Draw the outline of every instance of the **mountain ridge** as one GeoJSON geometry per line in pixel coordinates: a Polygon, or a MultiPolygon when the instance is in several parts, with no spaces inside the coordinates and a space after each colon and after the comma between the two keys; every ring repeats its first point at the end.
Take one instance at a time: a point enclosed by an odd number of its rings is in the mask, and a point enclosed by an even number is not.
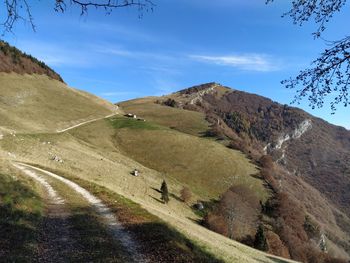
{"type": "Polygon", "coordinates": [[[9,73],[14,72],[20,74],[35,74],[46,75],[51,78],[59,81],[64,83],[64,82],[61,76],[43,62],[30,55],[29,55],[10,45],[6,42],[0,39],[0,72],[4,72],[9,73]]]}
{"type": "Polygon", "coordinates": [[[277,192],[286,192],[304,207],[309,214],[318,222],[329,238],[350,253],[350,244],[347,238],[350,234],[350,194],[348,190],[350,186],[350,137],[350,131],[343,127],[331,124],[298,108],[278,103],[261,96],[229,88],[213,82],[194,86],[159,98],[154,102],[167,106],[180,108],[193,111],[202,112],[211,126],[206,135],[228,141],[229,146],[241,151],[258,163],[261,156],[267,155],[271,156],[277,168],[273,175],[272,181],[273,187],[277,192]]]}

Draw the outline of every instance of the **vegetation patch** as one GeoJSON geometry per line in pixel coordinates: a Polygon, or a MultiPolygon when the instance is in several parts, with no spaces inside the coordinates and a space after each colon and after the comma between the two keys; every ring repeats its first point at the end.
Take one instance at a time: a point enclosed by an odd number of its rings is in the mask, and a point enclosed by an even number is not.
{"type": "Polygon", "coordinates": [[[119,104],[124,111],[133,113],[147,120],[157,124],[189,134],[198,136],[205,133],[209,128],[209,123],[205,119],[205,117],[203,113],[181,109],[179,108],[166,106],[161,104],[157,103],[155,98],[145,98],[124,102],[119,104]]]}
{"type": "Polygon", "coordinates": [[[123,150],[126,154],[147,167],[154,169],[164,174],[169,178],[174,179],[188,186],[192,192],[205,199],[216,198],[224,191],[234,184],[244,184],[254,191],[260,199],[267,199],[267,193],[263,185],[261,180],[250,176],[257,172],[255,166],[242,154],[236,151],[231,150],[224,146],[216,142],[172,130],[145,130],[119,129],[115,131],[115,143],[118,148],[123,150]]]}
{"type": "Polygon", "coordinates": [[[125,128],[134,129],[153,130],[165,129],[166,128],[151,122],[140,120],[135,119],[131,118],[117,117],[112,117],[114,118],[109,118],[107,121],[116,129],[120,129],[125,128]]]}
{"type": "Polygon", "coordinates": [[[2,262],[27,262],[31,261],[36,257],[37,245],[38,229],[42,218],[43,208],[43,204],[41,198],[31,190],[29,186],[24,183],[18,181],[8,175],[0,174],[0,258],[2,262]]]}

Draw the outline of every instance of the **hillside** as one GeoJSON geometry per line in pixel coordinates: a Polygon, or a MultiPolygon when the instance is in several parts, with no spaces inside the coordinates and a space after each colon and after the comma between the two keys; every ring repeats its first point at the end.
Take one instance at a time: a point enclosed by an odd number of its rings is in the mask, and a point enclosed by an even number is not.
{"type": "MultiPolygon", "coordinates": [[[[9,68],[11,72],[0,72],[0,183],[0,210],[5,216],[0,219],[0,229],[14,234],[0,236],[0,256],[9,261],[25,260],[29,257],[39,261],[49,259],[78,261],[83,258],[89,261],[128,262],[191,262],[293,262],[272,255],[298,259],[273,224],[283,217],[288,227],[292,225],[281,204],[294,200],[283,198],[263,175],[264,164],[255,158],[274,137],[267,137],[266,142],[249,132],[250,121],[244,120],[237,114],[232,118],[224,114],[224,109],[215,109],[221,102],[232,93],[231,89],[215,84],[209,84],[188,89],[163,97],[151,97],[123,102],[116,106],[93,95],[69,87],[49,74],[34,71],[16,72],[15,67],[9,68]],[[266,226],[267,239],[271,246],[267,253],[252,248],[258,228],[262,221],[266,226]],[[222,207],[234,210],[234,226],[226,227],[227,215],[218,213],[222,207]],[[167,183],[170,201],[166,204],[162,200],[159,188],[164,179],[167,183]],[[248,148],[230,147],[233,142],[247,143],[248,148]],[[261,212],[263,208],[275,210],[273,216],[261,212]],[[125,113],[137,114],[137,118],[126,117],[125,113]],[[183,193],[185,188],[191,195],[185,199],[183,193]],[[131,174],[135,168],[139,171],[138,177],[131,174]],[[235,198],[241,201],[231,206],[235,198]],[[17,238],[22,234],[27,236],[23,239],[17,238]],[[238,121],[239,127],[231,126],[238,121]],[[26,254],[20,253],[25,248],[26,254]]],[[[343,255],[343,249],[347,249],[348,235],[344,229],[348,219],[341,209],[336,209],[318,190],[300,176],[296,181],[286,172],[287,166],[277,165],[279,177],[285,176],[282,185],[294,199],[297,193],[304,193],[302,201],[326,231],[330,254],[343,255]],[[322,212],[325,216],[320,219],[316,217],[322,212]],[[336,220],[343,216],[341,224],[336,220]]],[[[303,211],[297,203],[293,209],[293,214],[304,223],[303,211]]],[[[277,158],[272,149],[277,148],[271,143],[265,150],[277,158]]],[[[269,135],[273,131],[260,131],[256,133],[269,135]]],[[[298,127],[297,115],[292,118],[298,127]]],[[[316,255],[311,253],[307,259],[316,255]]],[[[22,57],[27,55],[17,52],[22,57]]]]}
{"type": "Polygon", "coordinates": [[[0,97],[0,133],[4,135],[9,133],[32,132],[48,132],[66,128],[80,122],[109,115],[116,112],[115,106],[95,96],[69,87],[57,80],[52,79],[45,75],[22,75],[15,73],[0,73],[1,94],[0,97]]]}
{"type": "Polygon", "coordinates": [[[60,75],[50,68],[43,62],[23,52],[16,48],[11,46],[6,42],[0,40],[0,72],[4,72],[9,73],[14,72],[20,74],[33,74],[46,75],[53,79],[59,80],[59,81],[63,82],[63,81],[60,75]]]}
{"type": "MultiPolygon", "coordinates": [[[[243,184],[252,189],[260,199],[266,200],[271,193],[265,189],[262,180],[254,177],[258,168],[239,151],[234,151],[204,135],[209,128],[204,114],[156,105],[162,113],[160,117],[154,116],[154,122],[150,115],[145,122],[124,117],[118,107],[91,94],[68,87],[47,72],[31,71],[19,62],[12,65],[2,69],[0,76],[1,93],[0,98],[0,207],[1,214],[0,223],[0,257],[7,261],[25,261],[29,258],[39,261],[50,259],[57,261],[69,260],[78,261],[82,259],[90,261],[125,262],[145,258],[150,262],[273,262],[281,259],[253,249],[204,228],[198,223],[202,218],[192,206],[199,200],[207,206],[214,202],[222,192],[233,184],[243,184]],[[166,205],[160,200],[159,187],[164,178],[168,183],[171,201],[166,205]],[[181,191],[184,186],[191,188],[192,197],[188,204],[181,200],[181,191]],[[134,177],[129,173],[136,168],[140,170],[140,177],[134,177]],[[17,72],[16,65],[27,70],[17,72]]],[[[17,51],[21,58],[27,56],[17,51]]]]}
{"type": "MultiPolygon", "coordinates": [[[[216,83],[209,83],[187,89],[162,97],[153,99],[151,104],[168,106],[172,109],[190,110],[204,115],[211,127],[207,134],[221,139],[233,148],[241,150],[258,162],[259,158],[266,154],[272,157],[275,163],[277,172],[274,172],[277,192],[286,192],[302,205],[306,210],[318,223],[328,238],[330,243],[337,243],[337,248],[332,252],[346,257],[350,250],[349,238],[350,232],[350,212],[349,207],[350,197],[349,193],[350,179],[350,132],[343,128],[332,125],[299,109],[279,104],[263,97],[224,87],[216,83]]],[[[127,103],[128,110],[142,113],[135,102],[127,103]]],[[[159,112],[158,117],[164,114],[159,112]]]]}

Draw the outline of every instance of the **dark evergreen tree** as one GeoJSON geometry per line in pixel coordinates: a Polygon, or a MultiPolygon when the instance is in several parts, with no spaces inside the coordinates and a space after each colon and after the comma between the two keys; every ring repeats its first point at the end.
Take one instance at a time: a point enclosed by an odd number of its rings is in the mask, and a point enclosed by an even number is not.
{"type": "Polygon", "coordinates": [[[263,224],[260,224],[258,228],[257,232],[255,236],[254,247],[262,251],[266,251],[268,250],[268,246],[266,238],[263,224]]]}
{"type": "Polygon", "coordinates": [[[161,199],[162,199],[164,203],[168,203],[169,201],[169,194],[167,184],[165,180],[163,180],[160,190],[161,192],[161,199]]]}

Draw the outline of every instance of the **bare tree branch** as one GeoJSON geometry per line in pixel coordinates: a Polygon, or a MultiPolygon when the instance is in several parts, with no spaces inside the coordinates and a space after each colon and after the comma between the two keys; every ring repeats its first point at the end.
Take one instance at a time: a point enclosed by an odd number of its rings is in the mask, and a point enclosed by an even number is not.
{"type": "MultiPolygon", "coordinates": [[[[71,6],[78,6],[81,10],[80,14],[83,15],[87,13],[90,8],[103,9],[106,14],[110,14],[113,10],[126,7],[136,7],[139,12],[139,17],[141,17],[144,11],[152,11],[155,4],[150,0],[82,0],[52,0],[54,5],[54,10],[57,12],[64,12],[71,6]]],[[[34,20],[32,15],[31,8],[29,4],[30,0],[4,0],[5,9],[6,17],[5,21],[1,24],[4,30],[3,34],[4,33],[12,31],[16,23],[21,20],[29,24],[32,28],[35,32],[35,27],[34,20]]],[[[38,0],[31,0],[34,1],[40,1],[38,0]]]]}
{"type": "MultiPolygon", "coordinates": [[[[325,100],[328,96],[331,100],[330,104],[332,113],[336,111],[338,104],[342,104],[346,108],[349,104],[350,98],[349,94],[350,74],[350,36],[347,36],[340,40],[332,41],[324,40],[330,48],[326,49],[319,57],[312,62],[312,67],[301,71],[296,77],[285,80],[280,82],[290,89],[297,89],[296,94],[292,103],[299,103],[305,97],[309,99],[309,104],[312,108],[319,107],[323,107],[325,100]]],[[[313,34],[315,38],[320,38],[322,34],[326,29],[326,25],[337,12],[341,11],[347,1],[345,0],[293,0],[291,9],[282,16],[290,16],[293,20],[295,24],[301,25],[313,18],[316,25],[318,25],[317,29],[313,34]]],[[[266,3],[270,3],[275,0],[266,0],[266,3]]]]}
{"type": "Polygon", "coordinates": [[[349,94],[350,62],[350,37],[347,37],[339,41],[333,42],[332,47],[326,50],[312,63],[313,67],[300,72],[297,77],[282,81],[282,83],[288,88],[293,89],[300,86],[303,87],[298,89],[293,102],[300,102],[301,98],[308,97],[311,108],[322,107],[327,96],[333,95],[331,105],[332,113],[335,112],[337,104],[341,103],[346,107],[349,103],[349,94]]]}
{"type": "MultiPolygon", "coordinates": [[[[347,0],[292,0],[292,6],[290,10],[282,15],[282,17],[289,16],[293,19],[294,24],[301,25],[313,18],[315,23],[319,26],[313,34],[316,37],[320,37],[322,32],[326,29],[326,23],[328,23],[334,15],[337,12],[341,11],[342,7],[346,4],[347,0]]],[[[266,3],[270,3],[276,0],[266,0],[266,3]]]]}

